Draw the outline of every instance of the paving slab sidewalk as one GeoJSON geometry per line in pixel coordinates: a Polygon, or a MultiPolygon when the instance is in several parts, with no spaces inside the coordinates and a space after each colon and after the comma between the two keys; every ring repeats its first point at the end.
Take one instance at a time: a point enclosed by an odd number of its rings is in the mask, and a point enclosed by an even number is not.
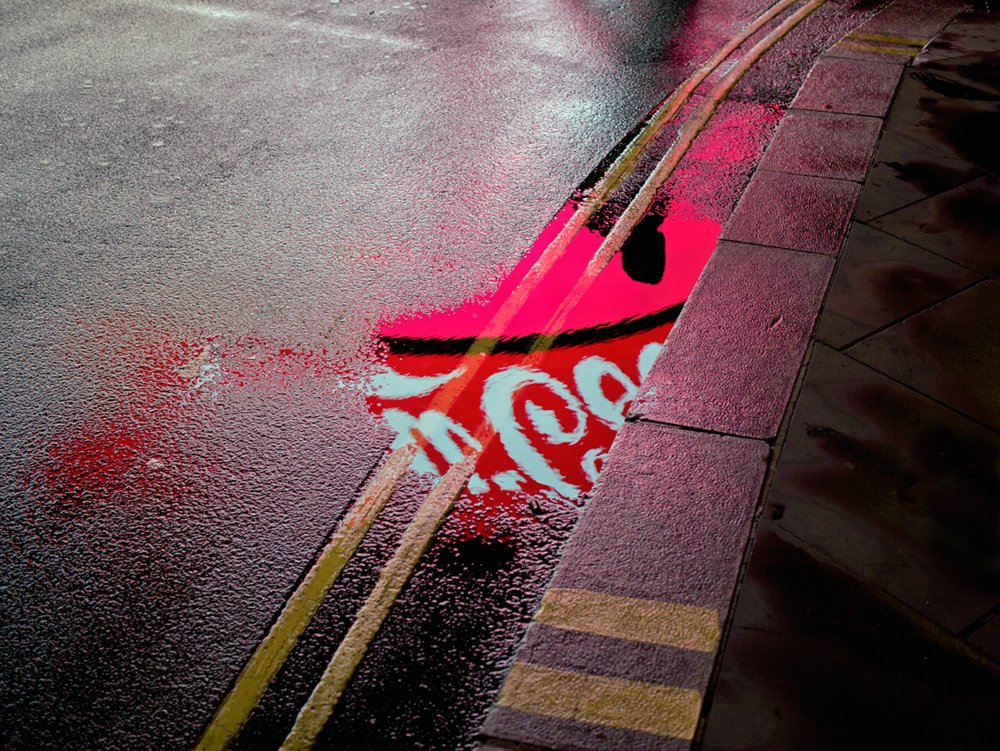
{"type": "Polygon", "coordinates": [[[813,338],[786,433],[780,438],[746,572],[712,691],[707,698],[702,749],[832,749],[855,748],[992,749],[1000,743],[1000,325],[1000,148],[1000,14],[962,14],[905,68],[813,338]]]}
{"type": "Polygon", "coordinates": [[[1000,189],[995,142],[1000,94],[1000,17],[959,13],[965,5],[898,0],[821,55],[765,154],[620,435],[486,725],[482,748],[592,749],[757,748],[988,748],[1000,737],[995,708],[1000,705],[1000,389],[996,385],[1000,350],[997,223],[1000,189]]]}

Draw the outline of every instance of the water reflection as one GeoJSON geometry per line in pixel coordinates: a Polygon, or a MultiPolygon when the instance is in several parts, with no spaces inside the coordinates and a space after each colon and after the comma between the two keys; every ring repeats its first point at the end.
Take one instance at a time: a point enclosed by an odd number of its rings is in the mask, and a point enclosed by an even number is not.
{"type": "Polygon", "coordinates": [[[715,219],[699,217],[692,206],[674,201],[666,216],[649,215],[620,254],[613,257],[554,331],[548,328],[603,241],[603,234],[589,226],[580,231],[538,284],[484,345],[477,337],[519,293],[540,256],[573,214],[575,202],[569,201],[545,229],[526,256],[501,285],[487,305],[473,300],[445,313],[400,319],[384,326],[379,334],[387,349],[385,370],[368,381],[370,408],[385,419],[396,434],[394,448],[421,438],[415,471],[437,477],[470,450],[481,452],[477,469],[467,485],[465,502],[458,505],[469,534],[491,534],[497,513],[527,513],[531,506],[579,504],[596,479],[606,454],[638,388],[652,366],[681,307],[715,245],[722,226],[715,219]],[[450,384],[462,381],[461,394],[445,412],[435,408],[437,398],[450,384]],[[477,436],[477,428],[485,422],[492,430],[484,446],[477,436]],[[555,338],[545,352],[537,352],[539,338],[555,338]],[[478,343],[489,352],[466,355],[478,343]]]}

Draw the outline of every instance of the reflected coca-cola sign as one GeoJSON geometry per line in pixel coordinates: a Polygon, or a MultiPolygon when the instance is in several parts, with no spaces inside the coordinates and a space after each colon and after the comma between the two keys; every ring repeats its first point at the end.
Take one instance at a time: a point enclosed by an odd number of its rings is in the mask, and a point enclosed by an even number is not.
{"type": "Polygon", "coordinates": [[[417,440],[418,449],[413,470],[437,478],[472,451],[480,458],[466,486],[467,503],[458,508],[478,532],[488,532],[491,518],[500,508],[511,512],[531,501],[577,505],[595,481],[606,454],[643,379],[650,370],[681,307],[715,245],[720,224],[679,208],[664,217],[654,216],[599,273],[572,307],[560,316],[553,314],[566,301],[604,239],[600,232],[586,227],[576,234],[562,253],[523,296],[526,280],[539,276],[539,258],[572,214],[574,206],[569,202],[539,237],[529,253],[501,285],[489,304],[470,302],[448,312],[399,320],[384,326],[379,335],[387,350],[384,369],[365,382],[371,411],[385,419],[396,435],[394,448],[417,440]],[[555,319],[560,329],[547,330],[555,319]]]}
{"type": "Polygon", "coordinates": [[[325,390],[361,389],[371,410],[395,431],[395,446],[417,440],[415,470],[433,479],[466,452],[478,454],[478,464],[456,513],[479,528],[499,511],[516,515],[533,503],[578,504],[589,489],[629,405],[714,247],[740,181],[781,114],[768,106],[740,105],[718,112],[715,129],[697,142],[654,210],[636,225],[627,242],[589,282],[579,300],[573,295],[606,237],[591,225],[578,229],[553,260],[545,255],[574,215],[575,201],[567,202],[485,304],[480,298],[428,316],[400,317],[371,332],[382,346],[359,353],[328,352],[324,342],[299,342],[237,330],[202,330],[195,322],[159,321],[140,314],[115,311],[76,321],[75,340],[63,355],[72,368],[94,373],[98,383],[128,383],[122,398],[57,427],[44,441],[45,451],[26,469],[23,485],[41,487],[46,496],[64,503],[116,497],[135,501],[201,494],[220,476],[210,460],[177,444],[176,437],[192,432],[183,426],[249,407],[266,412],[276,397],[309,400],[325,390]]]}

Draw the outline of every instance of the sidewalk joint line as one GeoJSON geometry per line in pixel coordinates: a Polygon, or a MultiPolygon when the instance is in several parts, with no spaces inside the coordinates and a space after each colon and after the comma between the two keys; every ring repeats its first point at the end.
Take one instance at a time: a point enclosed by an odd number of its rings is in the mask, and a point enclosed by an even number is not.
{"type": "MultiPolygon", "coordinates": [[[[810,116],[815,115],[828,115],[832,117],[843,116],[862,119],[879,120],[884,121],[887,117],[862,113],[846,112],[837,110],[815,109],[807,107],[795,106],[789,107],[786,111],[786,115],[798,112],[810,113],[810,116]]],[[[827,119],[821,117],[815,119],[827,119]]],[[[833,179],[841,179],[839,178],[830,178],[833,179]]]]}
{"type": "Polygon", "coordinates": [[[998,603],[973,621],[959,632],[958,636],[964,640],[969,638],[977,631],[988,623],[991,619],[1000,614],[1000,603],[998,603]]]}
{"type": "Polygon", "coordinates": [[[971,645],[967,644],[964,639],[878,585],[873,581],[853,571],[831,553],[823,549],[784,526],[780,520],[769,520],[771,524],[800,545],[802,549],[821,563],[836,569],[837,573],[854,582],[862,591],[867,593],[881,605],[892,610],[911,623],[934,643],[944,648],[953,650],[987,668],[995,675],[1000,677],[1000,664],[971,645]]]}
{"type": "Polygon", "coordinates": [[[850,183],[857,185],[864,185],[865,181],[865,177],[858,179],[825,175],[808,172],[801,172],[786,170],[760,169],[757,171],[773,174],[779,174],[795,176],[812,177],[827,180],[850,183]]]}
{"type": "MultiPolygon", "coordinates": [[[[873,216],[865,220],[856,220],[867,224],[895,213],[911,207],[923,201],[935,198],[956,189],[963,187],[994,173],[988,172],[984,172],[961,182],[944,190],[922,196],[904,204],[878,215],[873,216]]],[[[889,162],[878,161],[878,151],[875,155],[875,160],[869,170],[869,175],[877,165],[882,164],[889,166],[889,162]]],[[[878,146],[880,150],[886,132],[884,129],[880,136],[880,140],[878,146]]],[[[892,234],[885,230],[877,227],[873,227],[887,234],[892,234]]]]}
{"type": "Polygon", "coordinates": [[[863,179],[860,181],[849,178],[826,176],[807,173],[793,172],[785,170],[781,170],[764,167],[758,167],[754,174],[761,173],[794,175],[812,177],[824,180],[857,184],[864,181],[863,179]]]}
{"type": "Polygon", "coordinates": [[[882,376],[911,392],[921,396],[951,412],[995,434],[1000,435],[1000,428],[994,427],[983,422],[977,418],[957,408],[942,401],[938,398],[919,389],[889,374],[882,371],[859,359],[851,353],[846,351],[840,353],[857,363],[882,376]]]}
{"type": "Polygon", "coordinates": [[[896,239],[914,246],[924,251],[973,273],[977,274],[985,279],[992,278],[980,271],[971,267],[964,263],[947,256],[933,249],[917,243],[910,239],[876,226],[870,225],[866,222],[861,222],[864,224],[882,232],[896,239]]]}
{"type": "Polygon", "coordinates": [[[980,278],[938,300],[929,303],[917,310],[909,312],[901,317],[883,325],[874,330],[859,337],[839,347],[834,347],[820,340],[816,340],[828,347],[844,354],[848,354],[847,350],[865,341],[909,320],[914,317],[930,310],[936,306],[970,290],[975,287],[990,280],[986,278],[980,278]]]}
{"type": "Polygon", "coordinates": [[[843,243],[847,233],[841,239],[837,252],[833,254],[817,250],[810,249],[794,248],[783,246],[747,242],[745,241],[724,236],[720,237],[720,241],[747,245],[774,250],[778,250],[795,253],[802,253],[827,258],[833,261],[838,260],[842,252],[843,243]]]}
{"type": "Polygon", "coordinates": [[[688,432],[704,434],[723,437],[757,441],[773,446],[775,437],[763,437],[738,433],[725,432],[713,429],[681,424],[649,417],[642,415],[638,415],[630,422],[639,423],[644,423],[676,429],[688,432]]]}

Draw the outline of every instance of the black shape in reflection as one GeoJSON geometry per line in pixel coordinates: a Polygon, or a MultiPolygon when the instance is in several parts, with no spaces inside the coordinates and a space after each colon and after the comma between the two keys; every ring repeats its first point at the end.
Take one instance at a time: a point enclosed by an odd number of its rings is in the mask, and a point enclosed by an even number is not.
{"type": "Polygon", "coordinates": [[[436,564],[443,569],[465,574],[474,578],[480,578],[494,574],[499,570],[508,567],[513,560],[516,553],[516,547],[513,540],[500,540],[476,536],[460,540],[455,540],[439,550],[436,564]]]}
{"type": "Polygon", "coordinates": [[[638,223],[624,243],[621,250],[623,269],[630,278],[637,282],[656,285],[662,280],[665,269],[665,239],[659,228],[662,218],[655,214],[649,213],[638,223]]]}

